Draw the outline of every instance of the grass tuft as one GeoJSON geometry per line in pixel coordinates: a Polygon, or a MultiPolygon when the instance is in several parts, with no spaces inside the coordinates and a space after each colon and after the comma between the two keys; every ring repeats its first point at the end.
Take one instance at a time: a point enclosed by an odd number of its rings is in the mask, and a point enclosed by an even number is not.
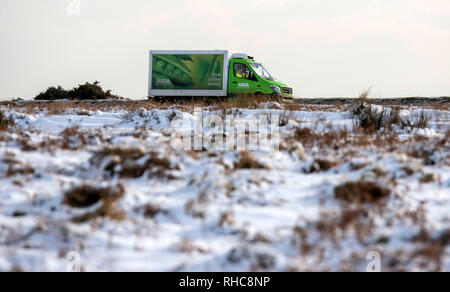
{"type": "Polygon", "coordinates": [[[114,148],[106,148],[95,155],[93,159],[102,162],[107,160],[106,166],[104,168],[106,175],[112,177],[118,176],[121,178],[139,178],[147,173],[149,177],[164,177],[168,171],[174,169],[171,165],[170,161],[167,157],[163,157],[159,154],[155,152],[146,153],[142,148],[130,148],[116,147],[114,148]]]}
{"type": "Polygon", "coordinates": [[[235,163],[234,168],[237,169],[265,169],[266,167],[256,160],[250,152],[246,151],[241,151],[239,154],[239,158],[238,162],[235,163]]]}
{"type": "Polygon", "coordinates": [[[391,191],[384,187],[380,186],[373,182],[361,181],[363,180],[355,182],[348,182],[336,187],[334,191],[336,199],[352,203],[374,203],[379,202],[384,199],[390,196],[391,191]]]}
{"type": "Polygon", "coordinates": [[[3,112],[0,111],[0,131],[2,131],[6,130],[11,127],[14,126],[15,122],[13,118],[11,117],[6,117],[3,112]]]}
{"type": "Polygon", "coordinates": [[[64,197],[64,204],[74,208],[86,208],[91,206],[101,201],[115,201],[123,197],[124,193],[124,188],[120,185],[114,187],[104,188],[85,184],[74,188],[66,192],[64,197]]]}
{"type": "Polygon", "coordinates": [[[72,221],[76,223],[84,223],[99,217],[104,218],[108,218],[113,220],[120,221],[125,218],[125,214],[117,205],[117,201],[123,197],[125,192],[123,186],[119,184],[119,185],[104,188],[85,184],[69,190],[65,194],[63,204],[73,208],[82,209],[90,207],[98,203],[102,204],[95,210],[73,218],[72,221]]]}

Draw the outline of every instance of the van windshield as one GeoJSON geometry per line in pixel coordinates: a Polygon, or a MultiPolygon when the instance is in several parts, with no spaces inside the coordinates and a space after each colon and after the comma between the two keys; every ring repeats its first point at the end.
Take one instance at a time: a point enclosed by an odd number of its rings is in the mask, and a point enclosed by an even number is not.
{"type": "Polygon", "coordinates": [[[268,71],[262,64],[254,63],[250,63],[250,65],[260,77],[265,79],[268,80],[274,80],[274,78],[272,76],[268,71]]]}

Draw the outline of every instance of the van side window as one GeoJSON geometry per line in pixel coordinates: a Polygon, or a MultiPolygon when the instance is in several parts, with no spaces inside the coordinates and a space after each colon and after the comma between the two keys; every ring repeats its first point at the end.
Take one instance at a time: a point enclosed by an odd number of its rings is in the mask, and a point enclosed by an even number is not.
{"type": "Polygon", "coordinates": [[[239,63],[235,63],[233,66],[234,76],[238,78],[249,79],[247,80],[252,80],[251,75],[252,75],[250,70],[245,64],[239,63]]]}

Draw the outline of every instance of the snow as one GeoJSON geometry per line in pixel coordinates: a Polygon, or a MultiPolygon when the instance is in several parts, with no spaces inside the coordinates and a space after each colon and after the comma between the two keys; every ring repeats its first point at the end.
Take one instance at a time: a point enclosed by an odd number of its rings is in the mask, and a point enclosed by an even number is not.
{"type": "MultiPolygon", "coordinates": [[[[404,142],[395,152],[376,145],[363,148],[351,143],[340,148],[305,145],[298,141],[291,146],[297,151],[252,151],[252,155],[265,169],[235,169],[234,165],[239,159],[240,151],[210,151],[188,152],[170,148],[171,135],[191,133],[193,125],[200,122],[195,111],[173,109],[91,111],[82,116],[76,109],[50,116],[45,110],[26,113],[16,108],[0,108],[6,115],[14,118],[16,124],[13,130],[1,132],[0,145],[0,272],[18,269],[28,271],[66,271],[68,264],[67,253],[74,250],[80,254],[82,268],[86,271],[234,271],[343,270],[366,271],[366,256],[371,250],[381,251],[384,270],[434,270],[433,260],[419,256],[417,250],[434,244],[438,237],[449,230],[450,186],[450,148],[445,136],[450,127],[447,111],[427,110],[426,114],[435,117],[426,129],[397,129],[396,135],[404,142]],[[126,193],[117,203],[126,216],[120,221],[101,217],[82,223],[74,223],[73,217],[97,210],[102,202],[80,210],[63,204],[65,192],[84,184],[100,187],[122,185],[126,193]],[[354,182],[362,179],[376,182],[391,189],[391,195],[382,209],[374,205],[362,206],[365,215],[359,221],[340,226],[342,213],[358,207],[335,199],[334,188],[346,182],[354,182]],[[145,153],[155,153],[168,159],[171,167],[160,176],[147,173],[135,178],[119,177],[125,163],[114,167],[115,176],[108,174],[105,169],[109,163],[120,158],[110,155],[98,160],[101,151],[113,147],[125,149],[139,149],[145,153]],[[340,162],[329,169],[308,173],[318,158],[340,162]],[[64,146],[64,131],[75,127],[85,137],[85,141],[77,135],[70,136],[68,145],[64,146]],[[431,163],[408,152],[413,148],[432,151],[429,159],[431,163]],[[422,228],[429,233],[428,243],[412,240],[422,228]],[[153,216],[144,216],[146,204],[162,209],[153,216]],[[426,219],[413,220],[423,205],[426,219]],[[429,144],[413,144],[418,136],[429,139],[429,144]],[[24,149],[24,141],[37,149],[24,149]],[[427,173],[432,179],[428,182],[421,181],[427,173]],[[382,237],[388,238],[388,242],[380,243],[382,237]]],[[[203,110],[203,115],[234,116],[234,125],[245,124],[250,117],[265,115],[285,117],[290,121],[280,129],[282,141],[288,141],[295,129],[308,127],[318,133],[346,130],[353,134],[354,121],[349,112],[323,111],[284,111],[279,104],[259,109],[203,110]]],[[[450,251],[445,244],[441,251],[440,270],[450,271],[450,251]]],[[[402,111],[401,116],[420,116],[421,109],[402,111]]],[[[146,155],[136,161],[136,165],[144,165],[150,156],[146,155]]],[[[210,130],[206,121],[201,126],[204,132],[210,130]]],[[[271,126],[262,131],[270,132],[271,126]]]]}

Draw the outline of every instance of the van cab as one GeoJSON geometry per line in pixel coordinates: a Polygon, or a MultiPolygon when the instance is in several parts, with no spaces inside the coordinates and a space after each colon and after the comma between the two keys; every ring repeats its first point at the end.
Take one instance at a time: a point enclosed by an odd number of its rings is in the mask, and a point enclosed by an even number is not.
{"type": "Polygon", "coordinates": [[[251,57],[245,54],[233,54],[229,60],[228,81],[228,94],[258,94],[273,95],[271,94],[282,96],[286,98],[293,98],[293,92],[292,88],[283,83],[276,81],[266,68],[262,64],[257,62],[251,57]]]}

